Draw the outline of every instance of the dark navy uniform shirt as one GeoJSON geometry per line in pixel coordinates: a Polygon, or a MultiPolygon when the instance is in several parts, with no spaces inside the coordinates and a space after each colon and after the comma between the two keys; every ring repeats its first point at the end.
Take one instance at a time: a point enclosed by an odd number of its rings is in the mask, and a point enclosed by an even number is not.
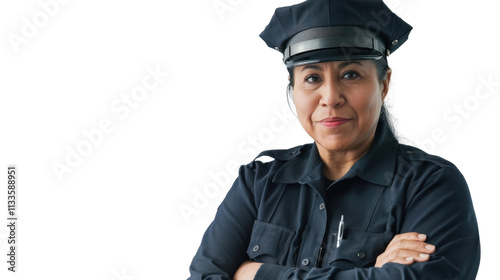
{"type": "Polygon", "coordinates": [[[454,165],[444,159],[430,155],[416,148],[399,144],[384,121],[380,121],[371,150],[354,164],[345,176],[334,182],[327,180],[322,173],[322,163],[315,143],[286,150],[274,150],[261,153],[275,159],[265,164],[257,160],[240,168],[239,176],[218,209],[215,219],[206,231],[200,247],[191,264],[191,279],[231,279],[238,268],[246,259],[264,263],[254,278],[267,280],[288,279],[374,279],[475,279],[479,264],[480,254],[479,236],[475,214],[467,185],[462,175],[454,165]],[[388,263],[381,268],[374,267],[377,258],[386,248],[395,235],[407,232],[416,232],[428,235],[426,242],[436,246],[436,250],[427,262],[408,265],[388,263]],[[345,228],[342,241],[337,249],[338,224],[343,214],[345,228]]]}

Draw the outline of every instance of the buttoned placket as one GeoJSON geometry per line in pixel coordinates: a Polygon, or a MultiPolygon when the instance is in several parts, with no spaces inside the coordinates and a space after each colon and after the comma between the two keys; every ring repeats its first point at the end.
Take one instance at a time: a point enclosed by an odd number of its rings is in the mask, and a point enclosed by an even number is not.
{"type": "Polygon", "coordinates": [[[305,239],[315,240],[315,245],[302,251],[300,257],[299,255],[298,261],[302,267],[307,268],[311,268],[320,265],[319,260],[324,251],[324,243],[323,239],[327,228],[327,211],[325,202],[323,196],[320,192],[320,186],[315,185],[318,181],[314,180],[314,182],[310,182],[302,185],[303,187],[307,187],[315,192],[315,197],[312,210],[310,224],[313,229],[308,232],[309,236],[304,236],[304,240],[305,239]]]}

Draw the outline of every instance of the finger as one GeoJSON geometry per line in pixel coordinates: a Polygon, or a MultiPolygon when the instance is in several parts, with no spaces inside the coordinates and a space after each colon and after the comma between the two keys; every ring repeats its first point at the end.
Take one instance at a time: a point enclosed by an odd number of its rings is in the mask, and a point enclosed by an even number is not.
{"type": "Polygon", "coordinates": [[[414,262],[425,262],[429,260],[430,259],[430,255],[428,254],[417,254],[413,252],[410,252],[410,253],[412,256],[406,258],[406,259],[409,263],[411,260],[412,264],[414,262]]]}
{"type": "Polygon", "coordinates": [[[425,254],[419,253],[412,251],[401,250],[396,252],[392,254],[387,255],[386,260],[385,258],[384,262],[390,262],[408,265],[413,263],[416,262],[425,262],[429,260],[430,259],[430,255],[429,254],[425,254]]]}
{"type": "Polygon", "coordinates": [[[417,253],[413,252],[407,252],[412,256],[406,257],[406,261],[410,262],[411,260],[411,263],[416,262],[425,262],[429,260],[430,258],[430,254],[417,253]]]}
{"type": "Polygon", "coordinates": [[[415,262],[425,262],[429,260],[430,259],[430,255],[428,254],[419,254],[419,256],[415,258],[414,259],[415,262]]]}
{"type": "Polygon", "coordinates": [[[420,253],[430,254],[435,252],[435,246],[431,244],[426,243],[422,241],[405,239],[401,239],[399,240],[395,240],[391,241],[391,242],[385,250],[389,252],[397,250],[403,250],[414,251],[420,253]]]}
{"type": "Polygon", "coordinates": [[[419,252],[420,253],[433,253],[435,250],[435,246],[421,241],[406,240],[399,242],[399,248],[406,250],[419,252]]]}
{"type": "Polygon", "coordinates": [[[404,258],[404,261],[400,261],[399,263],[403,264],[407,264],[407,265],[411,264],[415,262],[425,262],[429,260],[430,259],[430,255],[428,254],[419,254],[418,256],[408,257],[404,258]]]}
{"type": "Polygon", "coordinates": [[[404,258],[399,258],[391,261],[387,261],[391,263],[396,263],[400,264],[409,265],[413,264],[415,262],[413,257],[408,257],[404,258]]]}
{"type": "MultiPolygon", "coordinates": [[[[406,265],[410,265],[417,261],[414,257],[405,257],[401,255],[402,256],[397,257],[391,256],[386,256],[388,257],[384,260],[380,262],[383,264],[388,263],[396,263],[406,265]]],[[[380,265],[379,267],[381,267],[380,265]]]]}
{"type": "Polygon", "coordinates": [[[396,235],[391,242],[394,241],[394,242],[398,242],[402,240],[408,240],[425,241],[427,238],[428,237],[424,234],[419,233],[415,232],[408,232],[410,233],[405,233],[396,235]]]}

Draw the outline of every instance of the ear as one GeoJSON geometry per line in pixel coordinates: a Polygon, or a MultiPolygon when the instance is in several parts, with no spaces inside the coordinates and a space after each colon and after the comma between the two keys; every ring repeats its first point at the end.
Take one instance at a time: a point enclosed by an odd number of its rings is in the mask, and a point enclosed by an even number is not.
{"type": "Polygon", "coordinates": [[[386,73],[385,79],[382,83],[381,85],[382,87],[382,101],[384,101],[388,93],[389,89],[390,82],[392,73],[392,69],[389,68],[386,73]]]}

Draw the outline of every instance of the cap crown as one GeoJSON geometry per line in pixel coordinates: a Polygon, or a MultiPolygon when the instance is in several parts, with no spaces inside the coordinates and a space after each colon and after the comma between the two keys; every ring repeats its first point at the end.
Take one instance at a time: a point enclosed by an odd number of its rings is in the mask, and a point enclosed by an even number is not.
{"type": "Polygon", "coordinates": [[[318,27],[349,26],[354,26],[363,28],[372,32],[379,36],[387,49],[392,53],[402,45],[407,39],[412,27],[395,14],[380,0],[309,0],[293,6],[277,8],[270,22],[260,36],[266,43],[270,47],[283,52],[287,47],[289,40],[298,33],[305,30],[318,27]]]}

